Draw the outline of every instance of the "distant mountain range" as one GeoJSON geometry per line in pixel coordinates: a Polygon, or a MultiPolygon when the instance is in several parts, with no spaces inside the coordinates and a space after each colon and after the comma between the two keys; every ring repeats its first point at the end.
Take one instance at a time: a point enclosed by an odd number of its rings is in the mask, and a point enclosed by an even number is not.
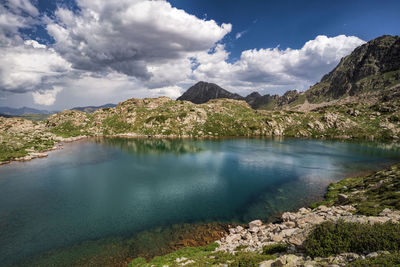
{"type": "Polygon", "coordinates": [[[267,94],[262,96],[258,92],[254,92],[244,97],[238,94],[230,92],[213,83],[203,82],[205,81],[200,81],[191,87],[181,96],[176,100],[184,100],[189,101],[196,104],[200,104],[205,103],[212,99],[229,98],[227,99],[243,100],[247,102],[252,108],[257,109],[270,109],[270,107],[278,105],[281,106],[287,104],[296,99],[298,94],[299,94],[297,90],[287,91],[283,96],[275,95],[271,95],[267,94]]]}
{"type": "Polygon", "coordinates": [[[11,116],[17,116],[25,114],[50,114],[58,112],[59,111],[55,111],[41,110],[27,107],[17,108],[4,107],[0,107],[0,114],[11,116]]]}
{"type": "MultiPolygon", "coordinates": [[[[17,108],[4,107],[0,107],[0,116],[8,117],[25,115],[26,114],[52,114],[60,112],[58,111],[53,111],[36,109],[27,107],[17,108]]],[[[104,104],[106,105],[96,106],[75,107],[70,110],[77,110],[82,111],[87,113],[91,113],[101,108],[105,108],[114,107],[117,105],[115,104],[104,104]]]]}
{"type": "Polygon", "coordinates": [[[88,113],[92,113],[97,110],[103,108],[112,108],[116,106],[116,104],[112,104],[111,103],[107,104],[99,106],[91,106],[79,107],[75,107],[70,110],[76,110],[88,113]]]}
{"type": "MultiPolygon", "coordinates": [[[[186,100],[197,104],[204,103],[212,99],[222,98],[226,98],[246,101],[253,109],[275,109],[288,108],[307,105],[307,103],[316,104],[353,97],[353,102],[360,101],[361,98],[356,98],[363,96],[363,99],[368,99],[368,95],[375,95],[391,88],[400,83],[400,36],[395,36],[385,35],[370,41],[367,43],[358,47],[349,55],[341,59],[337,67],[323,77],[320,82],[309,88],[307,91],[300,93],[296,90],[287,91],[284,95],[261,95],[257,92],[253,92],[245,97],[230,92],[213,83],[199,82],[192,86],[181,96],[176,100],[186,100]]],[[[391,95],[397,92],[390,92],[391,95]]]]}

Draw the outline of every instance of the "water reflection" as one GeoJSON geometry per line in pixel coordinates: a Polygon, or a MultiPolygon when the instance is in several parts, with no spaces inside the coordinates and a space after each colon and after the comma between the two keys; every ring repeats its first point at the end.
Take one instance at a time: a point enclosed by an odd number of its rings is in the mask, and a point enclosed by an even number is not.
{"type": "Polygon", "coordinates": [[[153,228],[175,224],[201,222],[247,222],[257,218],[264,219],[286,210],[296,209],[322,196],[328,183],[338,178],[354,174],[359,171],[378,168],[380,164],[389,164],[400,159],[396,146],[377,144],[363,145],[359,143],[289,139],[283,140],[253,139],[196,140],[186,139],[138,139],[106,138],[67,144],[63,150],[50,153],[49,158],[0,167],[0,263],[8,266],[22,259],[55,248],[72,246],[87,240],[95,240],[107,237],[130,235],[153,228]]]}
{"type": "Polygon", "coordinates": [[[95,142],[103,145],[107,145],[113,147],[118,148],[125,152],[139,154],[155,154],[159,155],[169,153],[177,154],[196,153],[204,150],[194,144],[193,140],[181,139],[160,139],[138,138],[127,139],[121,138],[97,138],[95,142]]]}

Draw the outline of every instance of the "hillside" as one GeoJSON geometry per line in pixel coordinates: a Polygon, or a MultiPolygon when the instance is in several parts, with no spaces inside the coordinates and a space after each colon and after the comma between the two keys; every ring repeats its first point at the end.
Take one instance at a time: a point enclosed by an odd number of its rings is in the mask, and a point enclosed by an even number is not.
{"type": "Polygon", "coordinates": [[[72,110],[67,110],[51,116],[46,121],[34,122],[19,118],[6,118],[0,117],[0,161],[4,161],[25,156],[32,152],[39,151],[50,148],[59,141],[67,140],[71,137],[88,136],[115,136],[194,137],[247,136],[304,137],[311,138],[331,138],[369,140],[398,140],[400,136],[400,108],[399,99],[390,99],[380,104],[369,105],[365,104],[346,104],[338,106],[327,106],[312,112],[274,111],[254,110],[244,101],[221,99],[212,100],[203,104],[194,104],[188,101],[177,101],[164,97],[150,99],[130,99],[119,104],[114,108],[104,108],[91,113],[72,110]]]}
{"type": "Polygon", "coordinates": [[[313,86],[305,92],[306,97],[309,102],[313,103],[333,100],[350,96],[355,96],[367,93],[375,93],[391,87],[400,83],[400,36],[394,36],[386,35],[370,41],[357,48],[349,55],[342,59],[336,68],[322,78],[320,82],[313,86]]]}

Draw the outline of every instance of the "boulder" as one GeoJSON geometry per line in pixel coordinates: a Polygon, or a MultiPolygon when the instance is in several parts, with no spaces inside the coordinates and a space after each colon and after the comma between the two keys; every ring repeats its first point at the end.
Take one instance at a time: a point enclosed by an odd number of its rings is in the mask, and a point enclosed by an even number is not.
{"type": "Polygon", "coordinates": [[[262,226],[262,221],[260,220],[253,220],[255,221],[251,221],[249,224],[249,227],[250,229],[255,227],[259,227],[262,226]]]}

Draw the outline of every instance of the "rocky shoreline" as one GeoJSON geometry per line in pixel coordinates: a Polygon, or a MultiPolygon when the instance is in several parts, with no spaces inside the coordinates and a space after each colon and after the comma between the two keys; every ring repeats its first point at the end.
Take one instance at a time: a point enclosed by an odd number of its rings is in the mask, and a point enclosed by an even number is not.
{"type": "Polygon", "coordinates": [[[29,161],[35,159],[44,158],[48,157],[48,153],[45,152],[48,152],[63,149],[63,143],[68,143],[88,138],[90,138],[90,136],[80,136],[64,138],[58,136],[54,139],[58,141],[58,143],[54,144],[54,146],[50,148],[38,151],[36,151],[32,149],[30,150],[25,150],[29,153],[28,154],[22,157],[13,158],[13,159],[5,161],[0,161],[0,166],[3,165],[8,164],[12,162],[24,162],[29,161]]]}
{"type": "Polygon", "coordinates": [[[356,177],[346,178],[330,185],[324,201],[312,204],[309,208],[301,208],[295,212],[284,212],[275,223],[264,223],[260,220],[255,220],[246,225],[231,227],[225,236],[216,241],[216,245],[210,253],[203,255],[205,251],[199,251],[200,257],[193,254],[182,252],[166,255],[153,265],[153,261],[139,265],[135,263],[128,266],[257,266],[263,267],[278,266],[300,266],[304,267],[329,266],[333,267],[342,266],[394,266],[400,262],[398,247],[400,240],[399,230],[400,216],[399,202],[400,194],[400,164],[395,164],[384,169],[356,177]],[[323,231],[327,231],[328,224],[335,229],[341,224],[345,231],[337,242],[345,242],[338,244],[325,232],[315,232],[317,228],[325,227],[323,231]],[[347,241],[342,241],[353,235],[353,244],[360,245],[363,249],[346,249],[342,247],[347,241]],[[328,239],[335,253],[323,253],[324,242],[328,239]],[[354,228],[371,229],[364,233],[370,238],[361,240],[364,236],[354,228]],[[310,254],[310,242],[316,244],[317,250],[310,254]],[[315,236],[320,237],[321,243],[316,242],[315,236]],[[375,229],[386,229],[386,234],[375,229]],[[265,253],[268,248],[270,253],[265,253]]]}
{"type": "Polygon", "coordinates": [[[220,245],[216,250],[231,253],[237,252],[238,248],[243,251],[255,251],[261,253],[263,247],[275,244],[286,244],[288,247],[288,253],[280,255],[275,259],[266,261],[260,263],[259,267],[280,266],[345,266],[354,260],[377,256],[381,253],[389,253],[380,251],[365,254],[348,253],[344,253],[326,258],[322,258],[318,257],[313,259],[303,253],[304,249],[303,245],[308,235],[316,224],[320,224],[327,221],[336,222],[340,220],[347,222],[370,224],[390,222],[399,223],[400,217],[400,211],[395,211],[388,209],[383,210],[378,216],[366,216],[354,214],[355,208],[350,205],[326,207],[322,205],[315,209],[305,208],[301,208],[296,212],[286,212],[281,215],[282,223],[274,223],[264,224],[259,220],[251,221],[246,229],[240,226],[229,229],[230,233],[216,242],[220,245]]]}

